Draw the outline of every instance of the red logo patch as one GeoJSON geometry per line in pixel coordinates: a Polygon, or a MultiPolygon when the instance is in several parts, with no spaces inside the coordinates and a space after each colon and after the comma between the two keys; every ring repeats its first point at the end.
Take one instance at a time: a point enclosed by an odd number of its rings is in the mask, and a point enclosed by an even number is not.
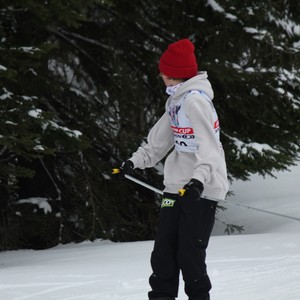
{"type": "Polygon", "coordinates": [[[187,134],[192,134],[194,133],[193,128],[187,127],[181,128],[173,126],[171,126],[172,129],[174,133],[180,134],[184,134],[189,135],[187,134]]]}
{"type": "Polygon", "coordinates": [[[218,120],[214,122],[214,129],[220,128],[219,127],[219,120],[218,120]]]}

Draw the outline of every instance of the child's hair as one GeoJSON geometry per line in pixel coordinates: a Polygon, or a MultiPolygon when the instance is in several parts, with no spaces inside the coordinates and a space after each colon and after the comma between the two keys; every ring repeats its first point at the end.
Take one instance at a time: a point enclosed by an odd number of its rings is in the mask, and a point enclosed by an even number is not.
{"type": "MultiPolygon", "coordinates": [[[[180,81],[184,82],[190,79],[191,78],[177,78],[168,76],[169,79],[173,80],[180,81]]],[[[159,76],[161,77],[163,73],[160,73],[159,76]]]]}

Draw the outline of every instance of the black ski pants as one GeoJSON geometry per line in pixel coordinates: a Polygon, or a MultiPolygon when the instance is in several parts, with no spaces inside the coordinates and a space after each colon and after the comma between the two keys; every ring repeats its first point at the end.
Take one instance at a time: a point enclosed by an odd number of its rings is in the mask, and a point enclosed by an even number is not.
{"type": "Polygon", "coordinates": [[[178,296],[179,280],[179,274],[181,269],[185,286],[185,292],[188,296],[190,300],[209,300],[209,292],[211,288],[211,283],[208,275],[205,261],[206,257],[206,250],[215,220],[215,215],[217,202],[202,198],[197,200],[193,199],[187,199],[176,194],[171,194],[165,193],[162,200],[159,225],[158,231],[151,257],[151,264],[153,273],[150,277],[149,282],[152,289],[149,293],[149,299],[155,299],[165,297],[171,300],[178,296]]]}

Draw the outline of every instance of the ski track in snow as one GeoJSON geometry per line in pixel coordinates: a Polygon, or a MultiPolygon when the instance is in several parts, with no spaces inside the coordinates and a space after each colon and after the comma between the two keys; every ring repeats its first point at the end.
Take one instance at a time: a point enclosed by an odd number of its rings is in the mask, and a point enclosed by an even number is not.
{"type": "MultiPolygon", "coordinates": [[[[59,246],[52,249],[40,251],[13,251],[0,254],[1,267],[0,272],[0,300],[6,300],[138,300],[147,299],[148,283],[148,277],[151,273],[149,259],[153,244],[153,241],[130,243],[114,243],[106,241],[98,241],[93,243],[86,242],[78,245],[59,246]]],[[[213,236],[209,245],[207,262],[210,276],[213,284],[212,300],[300,300],[300,243],[299,234],[300,224],[293,222],[294,234],[288,226],[287,232],[260,234],[225,236],[213,236]]],[[[179,299],[187,299],[183,291],[183,282],[181,281],[179,299]]]]}
{"type": "MultiPolygon", "coordinates": [[[[244,242],[239,241],[239,237],[233,239],[233,248],[237,245],[240,255],[233,249],[223,248],[227,255],[217,258],[209,259],[208,264],[213,284],[212,299],[241,300],[241,299],[266,300],[283,300],[287,299],[300,300],[300,244],[299,233],[291,234],[247,235],[244,242]],[[230,255],[231,251],[235,256],[230,255]]],[[[217,243],[217,249],[222,249],[223,236],[220,241],[216,238],[212,240],[212,244],[217,243]]],[[[209,253],[209,257],[218,256],[218,253],[209,253]]],[[[209,249],[213,252],[215,249],[209,249]]],[[[300,228],[299,224],[296,228],[300,228]]]]}

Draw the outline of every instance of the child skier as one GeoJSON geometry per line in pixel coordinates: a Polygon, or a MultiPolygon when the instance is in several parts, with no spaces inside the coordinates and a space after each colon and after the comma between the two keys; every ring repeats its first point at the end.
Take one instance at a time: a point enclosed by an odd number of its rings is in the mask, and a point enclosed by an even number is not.
{"type": "Polygon", "coordinates": [[[138,148],[131,158],[124,162],[120,168],[123,174],[129,173],[135,168],[142,169],[152,167],[161,160],[173,149],[166,159],[164,169],[164,194],[161,204],[160,223],[151,258],[152,274],[149,281],[152,290],[148,293],[149,299],[164,300],[174,300],[178,296],[179,278],[181,270],[185,285],[185,291],[190,300],[210,300],[209,293],[211,286],[205,262],[206,250],[214,223],[217,201],[224,199],[228,189],[227,173],[223,149],[220,140],[220,130],[218,117],[212,102],[214,94],[206,72],[199,72],[194,51],[194,46],[190,40],[184,39],[171,44],[163,54],[160,59],[159,65],[160,75],[166,87],[166,91],[169,96],[166,103],[166,111],[150,131],[145,145],[138,148]],[[182,187],[186,191],[181,197],[178,192],[182,187]]]}

